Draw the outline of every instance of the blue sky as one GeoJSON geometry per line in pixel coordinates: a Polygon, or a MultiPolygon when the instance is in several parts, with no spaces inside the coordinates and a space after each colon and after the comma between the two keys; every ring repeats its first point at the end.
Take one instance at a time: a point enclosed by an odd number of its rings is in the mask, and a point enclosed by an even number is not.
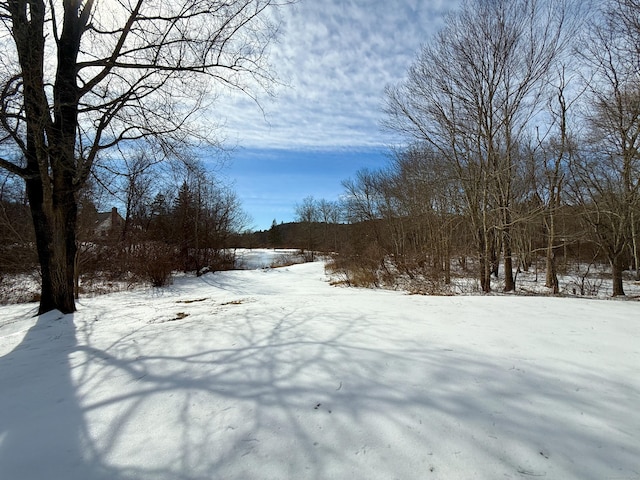
{"type": "Polygon", "coordinates": [[[232,185],[242,202],[243,209],[252,217],[252,229],[260,230],[269,228],[275,219],[278,223],[295,220],[295,206],[310,195],[317,199],[337,200],[344,190],[340,182],[353,176],[356,171],[366,167],[372,169],[385,165],[388,155],[388,149],[384,147],[359,148],[333,147],[329,146],[326,150],[286,148],[249,148],[234,152],[233,161],[223,172],[232,185]]]}
{"type": "Polygon", "coordinates": [[[226,95],[218,104],[218,111],[224,112],[225,134],[228,144],[237,145],[222,175],[232,183],[245,211],[252,216],[252,229],[267,229],[274,219],[285,222],[295,220],[295,205],[308,196],[336,200],[342,192],[341,182],[353,176],[357,170],[364,168],[374,169],[384,165],[391,146],[400,141],[380,128],[383,112],[385,86],[401,81],[422,44],[442,26],[444,13],[457,5],[457,1],[417,0],[302,0],[282,12],[283,27],[280,41],[271,49],[270,62],[284,85],[277,88],[274,97],[264,95],[259,98],[260,108],[251,99],[238,95],[226,95]]]}

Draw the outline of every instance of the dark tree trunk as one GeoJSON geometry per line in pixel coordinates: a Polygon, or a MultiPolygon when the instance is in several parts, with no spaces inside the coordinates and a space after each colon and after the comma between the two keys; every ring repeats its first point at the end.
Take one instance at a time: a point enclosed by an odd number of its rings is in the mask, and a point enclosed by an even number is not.
{"type": "Polygon", "coordinates": [[[51,202],[43,201],[42,185],[39,179],[31,179],[26,182],[32,217],[36,234],[36,245],[41,269],[42,281],[39,314],[55,309],[59,310],[63,313],[71,313],[75,311],[74,288],[75,283],[76,227],[77,206],[72,191],[51,202]]]}
{"type": "Polygon", "coordinates": [[[550,255],[548,251],[547,255],[546,266],[547,270],[546,275],[546,282],[545,286],[553,289],[553,294],[559,294],[559,283],[557,275],[556,258],[554,249],[552,249],[550,255]]]}
{"type": "Polygon", "coordinates": [[[505,277],[504,292],[508,292],[515,291],[515,280],[513,274],[512,254],[511,239],[511,235],[510,228],[508,225],[504,227],[503,236],[503,244],[504,266],[505,277]]]}
{"type": "Polygon", "coordinates": [[[489,263],[483,257],[481,260],[481,288],[482,292],[487,293],[491,293],[491,272],[489,267],[489,263]]]}
{"type": "Polygon", "coordinates": [[[610,260],[610,262],[612,269],[613,296],[624,296],[625,294],[623,284],[623,269],[621,259],[622,255],[618,255],[610,260]]]}
{"type": "Polygon", "coordinates": [[[499,251],[501,247],[498,244],[498,236],[494,230],[488,232],[489,240],[487,243],[489,250],[488,254],[488,258],[490,258],[490,265],[489,263],[490,274],[497,278],[499,277],[499,251]]]}
{"type": "Polygon", "coordinates": [[[444,268],[444,281],[446,285],[451,285],[451,252],[450,237],[445,235],[444,241],[445,243],[444,268]]]}
{"type": "Polygon", "coordinates": [[[546,272],[545,275],[545,287],[549,288],[553,288],[557,281],[556,268],[555,255],[554,250],[553,237],[549,236],[547,245],[546,249],[545,268],[546,272]]]}
{"type": "Polygon", "coordinates": [[[482,292],[487,293],[491,293],[491,281],[490,244],[486,230],[481,230],[479,233],[479,256],[480,262],[479,268],[480,272],[480,283],[482,292]]]}

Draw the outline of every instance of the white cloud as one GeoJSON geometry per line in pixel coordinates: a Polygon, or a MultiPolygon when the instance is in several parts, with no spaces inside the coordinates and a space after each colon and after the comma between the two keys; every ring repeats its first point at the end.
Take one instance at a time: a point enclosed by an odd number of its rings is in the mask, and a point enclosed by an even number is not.
{"type": "Polygon", "coordinates": [[[264,113],[250,100],[236,96],[224,98],[218,104],[218,112],[226,118],[229,140],[248,147],[293,148],[316,147],[374,146],[388,143],[391,139],[380,132],[379,122],[383,117],[384,86],[401,80],[420,47],[441,25],[443,14],[457,3],[432,0],[304,0],[283,12],[283,38],[272,50],[271,60],[277,74],[290,86],[279,88],[276,98],[261,98],[264,113]]]}

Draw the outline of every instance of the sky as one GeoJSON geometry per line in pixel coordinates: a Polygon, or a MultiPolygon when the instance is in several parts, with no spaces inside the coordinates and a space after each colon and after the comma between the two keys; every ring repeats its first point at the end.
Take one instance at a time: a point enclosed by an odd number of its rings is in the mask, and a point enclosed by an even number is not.
{"type": "Polygon", "coordinates": [[[270,61],[283,85],[277,88],[274,97],[264,95],[259,98],[260,106],[246,96],[228,95],[217,104],[224,117],[226,143],[234,147],[222,176],[231,183],[251,221],[249,227],[255,230],[268,229],[275,219],[278,223],[295,220],[295,206],[308,196],[318,199],[337,200],[343,192],[341,182],[352,177],[362,168],[376,169],[386,164],[392,147],[402,141],[382,129],[385,86],[401,81],[420,48],[443,24],[443,14],[456,6],[457,1],[419,0],[300,0],[297,4],[282,11],[282,28],[280,40],[271,48],[270,61]]]}

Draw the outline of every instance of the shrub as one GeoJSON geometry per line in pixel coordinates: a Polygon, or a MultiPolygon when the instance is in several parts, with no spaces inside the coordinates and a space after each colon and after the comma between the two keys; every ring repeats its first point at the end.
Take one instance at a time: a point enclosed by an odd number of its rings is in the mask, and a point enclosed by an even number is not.
{"type": "Polygon", "coordinates": [[[175,266],[175,249],[171,246],[161,242],[146,242],[136,246],[132,253],[131,269],[133,274],[146,281],[150,282],[153,287],[161,287],[170,284],[171,276],[175,266]]]}
{"type": "Polygon", "coordinates": [[[378,272],[379,264],[372,262],[370,258],[365,258],[358,256],[337,255],[326,263],[326,271],[338,279],[331,282],[334,284],[345,284],[349,286],[362,287],[375,287],[379,286],[378,272]]]}

